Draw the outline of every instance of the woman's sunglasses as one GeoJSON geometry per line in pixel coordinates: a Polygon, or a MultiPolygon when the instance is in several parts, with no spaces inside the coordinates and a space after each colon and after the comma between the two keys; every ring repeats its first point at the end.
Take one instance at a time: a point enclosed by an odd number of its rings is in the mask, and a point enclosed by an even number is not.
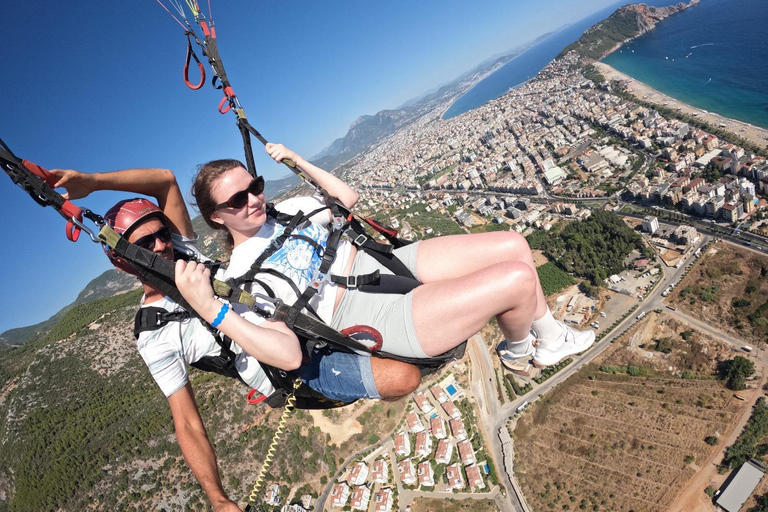
{"type": "Polygon", "coordinates": [[[171,241],[171,231],[166,225],[156,232],[146,235],[133,242],[135,245],[151,251],[154,250],[156,240],[159,240],[168,245],[171,241]]]}
{"type": "Polygon", "coordinates": [[[247,189],[238,192],[231,196],[230,199],[225,202],[218,204],[214,207],[214,210],[218,210],[226,208],[240,209],[248,203],[248,198],[249,194],[256,196],[260,194],[264,191],[265,182],[263,176],[258,176],[250,183],[247,189]]]}

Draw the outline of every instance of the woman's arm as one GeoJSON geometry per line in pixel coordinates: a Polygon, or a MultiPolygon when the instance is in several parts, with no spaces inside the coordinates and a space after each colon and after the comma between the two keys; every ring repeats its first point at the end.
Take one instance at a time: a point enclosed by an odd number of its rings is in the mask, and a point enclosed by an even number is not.
{"type": "Polygon", "coordinates": [[[154,197],[171,225],[174,231],[188,238],[194,238],[194,233],[188,211],[178,184],[173,173],[166,169],[149,168],[147,169],[131,169],[102,173],[84,173],[73,170],[54,169],[50,171],[59,179],[55,187],[64,187],[67,191],[63,196],[68,199],[72,200],[86,197],[93,192],[101,190],[112,190],[130,192],[154,197]]]}
{"type": "Polygon", "coordinates": [[[293,151],[280,144],[267,143],[265,147],[267,153],[276,161],[280,162],[285,158],[292,160],[298,168],[307,173],[319,186],[327,191],[331,196],[335,197],[345,206],[351,209],[359,199],[359,194],[343,181],[326,171],[312,164],[293,151]]]}
{"type": "MultiPolygon", "coordinates": [[[[246,352],[260,361],[287,371],[298,369],[302,361],[302,354],[298,338],[284,323],[269,321],[257,326],[230,310],[221,321],[217,328],[235,342],[246,352]]],[[[222,310],[223,303],[215,298],[210,282],[210,270],[203,265],[179,260],[176,263],[175,282],[182,295],[203,319],[212,322],[217,318],[222,310]]]]}

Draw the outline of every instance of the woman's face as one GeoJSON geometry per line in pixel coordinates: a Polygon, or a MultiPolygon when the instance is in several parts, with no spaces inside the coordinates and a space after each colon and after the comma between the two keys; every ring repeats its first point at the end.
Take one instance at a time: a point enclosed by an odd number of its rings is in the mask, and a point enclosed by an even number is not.
{"type": "MultiPolygon", "coordinates": [[[[237,246],[241,241],[254,235],[267,220],[266,211],[266,200],[263,192],[255,196],[249,192],[247,203],[240,208],[226,207],[216,210],[211,216],[211,220],[224,225],[232,235],[237,246]]],[[[237,193],[247,190],[254,178],[242,167],[236,167],[222,174],[220,178],[213,182],[211,194],[216,204],[224,203],[230,200],[237,193]]]]}

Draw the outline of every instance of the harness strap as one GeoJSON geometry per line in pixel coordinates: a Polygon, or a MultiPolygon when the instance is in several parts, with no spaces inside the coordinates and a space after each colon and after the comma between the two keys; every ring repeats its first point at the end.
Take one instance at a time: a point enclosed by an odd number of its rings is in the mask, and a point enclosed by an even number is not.
{"type": "Polygon", "coordinates": [[[194,51],[191,41],[192,32],[187,29],[187,48],[184,69],[184,80],[186,85],[193,90],[198,90],[203,87],[206,77],[205,68],[194,51]],[[196,85],[189,81],[189,65],[193,58],[198,67],[200,74],[200,81],[196,85]]]}
{"type": "Polygon", "coordinates": [[[66,236],[71,241],[77,241],[80,234],[84,214],[90,219],[103,222],[100,216],[93,214],[87,210],[83,210],[67,200],[53,189],[58,179],[45,169],[29,161],[19,159],[0,138],[0,165],[13,182],[21,187],[41,206],[51,206],[67,221],[66,230],[66,236]]]}
{"type": "Polygon", "coordinates": [[[366,285],[371,285],[380,282],[381,277],[379,269],[369,274],[344,276],[331,275],[330,278],[331,282],[345,286],[348,289],[354,289],[366,285]]]}

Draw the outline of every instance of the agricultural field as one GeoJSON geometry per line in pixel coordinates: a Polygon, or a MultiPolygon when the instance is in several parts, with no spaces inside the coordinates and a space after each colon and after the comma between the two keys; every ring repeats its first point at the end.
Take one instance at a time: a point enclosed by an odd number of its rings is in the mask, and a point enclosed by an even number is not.
{"type": "Polygon", "coordinates": [[[563,271],[552,262],[548,262],[537,268],[537,270],[542,288],[545,296],[548,296],[557,293],[570,286],[575,282],[572,276],[563,271]]]}
{"type": "Polygon", "coordinates": [[[753,251],[727,243],[717,243],[711,245],[707,252],[668,297],[670,304],[693,316],[703,320],[716,319],[716,323],[725,329],[733,330],[738,336],[751,343],[758,344],[764,343],[768,332],[768,258],[753,251]]]}
{"type": "Polygon", "coordinates": [[[426,498],[420,497],[413,500],[411,507],[411,512],[495,512],[500,509],[493,500],[485,499],[479,499],[457,500],[453,498],[446,499],[444,498],[426,498]]]}
{"type": "Polygon", "coordinates": [[[535,404],[519,420],[515,430],[515,472],[531,510],[569,510],[663,512],[700,467],[706,465],[717,449],[704,441],[710,437],[724,440],[747,405],[733,398],[733,393],[713,377],[718,363],[733,354],[718,342],[665,316],[652,314],[653,318],[643,322],[549,395],[535,404]]]}

